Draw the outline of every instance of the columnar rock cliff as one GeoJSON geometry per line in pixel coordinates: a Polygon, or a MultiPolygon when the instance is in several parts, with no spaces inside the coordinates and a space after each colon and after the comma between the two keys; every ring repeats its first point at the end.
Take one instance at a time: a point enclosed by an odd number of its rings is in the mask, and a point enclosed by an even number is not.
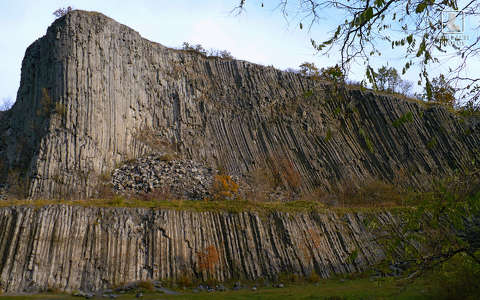
{"type": "MultiPolygon", "coordinates": [[[[43,208],[15,207],[0,209],[0,260],[0,289],[7,292],[45,290],[49,288],[65,290],[96,290],[136,280],[176,280],[180,278],[225,280],[232,279],[254,279],[261,278],[273,280],[281,273],[294,273],[307,276],[314,272],[324,277],[334,274],[359,271],[382,258],[383,253],[364,226],[369,219],[360,213],[343,215],[312,213],[276,213],[262,214],[254,213],[198,212],[163,210],[116,208],[88,208],[65,206],[49,206],[43,208]]],[[[376,215],[380,222],[395,222],[390,213],[376,215]]]]}
{"type": "Polygon", "coordinates": [[[52,24],[45,35],[27,49],[22,66],[21,82],[15,106],[0,120],[0,152],[3,181],[19,182],[31,197],[89,196],[93,194],[100,175],[108,173],[120,162],[154,152],[169,149],[178,153],[183,157],[221,168],[232,174],[245,174],[258,167],[272,167],[276,161],[288,161],[290,166],[302,176],[301,189],[322,188],[328,190],[345,182],[353,182],[372,177],[392,182],[402,174],[411,186],[419,187],[426,176],[447,175],[458,169],[468,168],[478,153],[480,138],[478,126],[469,120],[463,120],[438,105],[429,107],[418,103],[358,90],[351,90],[316,81],[294,74],[242,61],[208,57],[198,53],[171,49],[144,39],[135,31],[99,13],[72,11],[52,24]]]}

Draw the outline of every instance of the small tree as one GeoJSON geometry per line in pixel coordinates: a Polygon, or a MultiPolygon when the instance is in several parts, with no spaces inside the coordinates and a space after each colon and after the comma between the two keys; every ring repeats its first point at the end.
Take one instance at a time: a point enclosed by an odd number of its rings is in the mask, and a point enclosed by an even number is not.
{"type": "Polygon", "coordinates": [[[406,96],[411,96],[411,90],[413,85],[412,82],[411,82],[407,80],[401,80],[399,84],[399,88],[398,92],[406,96]]]}
{"type": "Polygon", "coordinates": [[[233,55],[227,50],[210,49],[208,52],[208,56],[215,56],[220,57],[224,59],[234,59],[233,55]]]}
{"type": "Polygon", "coordinates": [[[320,74],[319,70],[314,63],[304,62],[298,67],[300,67],[300,71],[299,71],[301,75],[309,77],[318,77],[320,74]]]}
{"type": "Polygon", "coordinates": [[[218,56],[222,57],[220,58],[229,59],[234,59],[233,55],[227,50],[221,50],[220,52],[219,50],[219,54],[218,56]]]}
{"type": "Polygon", "coordinates": [[[449,106],[453,107],[455,103],[455,89],[449,85],[442,73],[440,76],[433,79],[430,85],[430,92],[428,89],[428,84],[426,89],[427,91],[427,99],[430,101],[434,101],[445,104],[449,106]]]}
{"type": "Polygon", "coordinates": [[[339,66],[337,65],[331,67],[323,68],[320,71],[320,78],[324,80],[335,82],[344,82],[345,78],[345,76],[343,72],[339,66]]]}
{"type": "Polygon", "coordinates": [[[71,11],[72,11],[72,7],[70,6],[69,6],[65,8],[60,8],[54,11],[53,14],[56,18],[59,18],[65,15],[71,11]]]}
{"type": "Polygon", "coordinates": [[[184,42],[182,46],[182,48],[183,50],[192,51],[200,53],[204,55],[207,55],[207,51],[205,50],[201,44],[192,45],[187,42],[184,42]]]}
{"type": "Polygon", "coordinates": [[[383,67],[379,68],[376,74],[376,84],[378,89],[382,91],[396,92],[396,87],[400,85],[401,79],[396,69],[392,67],[388,68],[385,66],[381,66],[383,67]]]}

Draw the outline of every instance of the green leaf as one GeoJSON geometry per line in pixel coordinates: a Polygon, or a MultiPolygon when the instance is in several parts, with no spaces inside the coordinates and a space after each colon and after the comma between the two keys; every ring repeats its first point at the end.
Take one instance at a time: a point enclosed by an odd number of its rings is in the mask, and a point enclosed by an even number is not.
{"type": "Polygon", "coordinates": [[[378,7],[382,7],[384,4],[384,0],[375,0],[374,3],[375,6],[378,7]]]}
{"type": "Polygon", "coordinates": [[[301,31],[303,29],[303,25],[300,21],[299,26],[301,31]]]}
{"type": "Polygon", "coordinates": [[[406,38],[409,45],[410,44],[413,42],[413,35],[411,34],[406,38]]]}
{"type": "Polygon", "coordinates": [[[426,1],[422,1],[424,2],[421,2],[417,5],[416,10],[416,12],[417,14],[423,12],[427,6],[427,5],[426,1]]]}
{"type": "Polygon", "coordinates": [[[426,41],[424,37],[418,49],[416,56],[419,57],[422,55],[426,48],[426,41]]]}
{"type": "Polygon", "coordinates": [[[364,13],[365,15],[365,20],[368,21],[373,17],[373,9],[372,7],[368,7],[364,13]]]}

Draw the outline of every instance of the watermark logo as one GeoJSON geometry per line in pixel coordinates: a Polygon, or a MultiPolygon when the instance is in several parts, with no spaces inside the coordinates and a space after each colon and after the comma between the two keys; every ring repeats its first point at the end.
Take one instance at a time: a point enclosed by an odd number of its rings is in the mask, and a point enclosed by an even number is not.
{"type": "Polygon", "coordinates": [[[465,25],[465,19],[464,12],[460,11],[444,10],[441,15],[442,29],[443,33],[446,34],[462,34],[464,33],[465,25]]]}
{"type": "Polygon", "coordinates": [[[463,11],[447,10],[443,10],[441,16],[442,31],[443,35],[441,41],[442,45],[450,45],[456,48],[464,46],[469,37],[465,33],[465,15],[463,11]]]}

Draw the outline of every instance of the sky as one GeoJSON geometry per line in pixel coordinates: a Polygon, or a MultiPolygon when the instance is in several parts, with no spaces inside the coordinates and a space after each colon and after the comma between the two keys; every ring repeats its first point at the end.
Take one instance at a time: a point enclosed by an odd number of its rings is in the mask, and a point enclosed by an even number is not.
{"type": "MultiPolygon", "coordinates": [[[[239,15],[232,14],[232,10],[240,0],[142,0],[129,1],[97,0],[0,0],[0,53],[2,53],[0,79],[0,105],[8,99],[15,101],[16,95],[20,82],[20,74],[21,64],[26,48],[37,39],[44,35],[48,27],[56,18],[52,14],[57,8],[71,6],[75,9],[98,11],[132,28],[149,40],[171,47],[180,47],[184,41],[193,44],[201,44],[206,50],[211,48],[230,51],[234,57],[263,65],[272,65],[278,69],[297,68],[303,61],[313,62],[320,67],[331,66],[338,62],[335,51],[328,56],[317,55],[310,42],[311,37],[319,41],[327,39],[329,25],[333,25],[340,20],[337,16],[331,15],[322,19],[322,26],[317,25],[308,30],[305,25],[301,31],[294,16],[284,17],[276,7],[278,0],[265,0],[263,9],[257,1],[250,1],[250,5],[239,15]]],[[[390,53],[385,49],[388,54],[375,59],[375,63],[379,66],[388,64],[400,70],[404,62],[400,54],[390,53]]],[[[349,77],[355,80],[361,80],[364,74],[359,66],[354,66],[349,77]]],[[[418,71],[414,70],[404,76],[416,81],[418,71]]],[[[446,71],[439,67],[438,72],[446,71]]]]}

